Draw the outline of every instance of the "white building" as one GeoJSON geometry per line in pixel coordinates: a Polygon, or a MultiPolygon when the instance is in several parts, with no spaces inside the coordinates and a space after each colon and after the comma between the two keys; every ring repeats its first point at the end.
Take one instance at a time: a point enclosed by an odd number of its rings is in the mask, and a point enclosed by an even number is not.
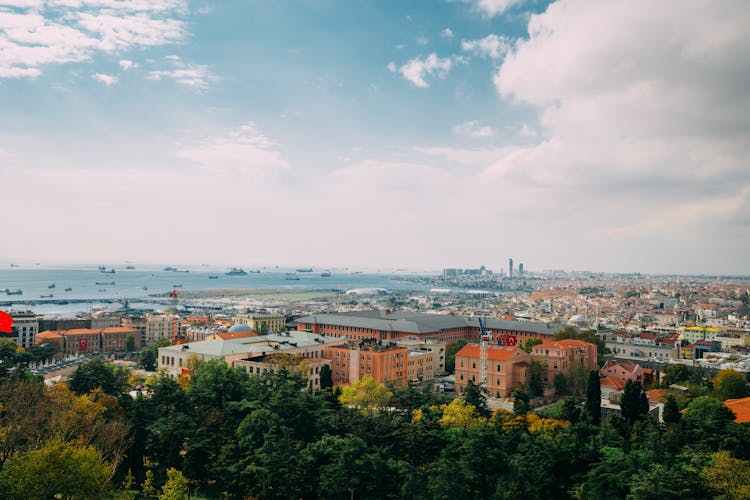
{"type": "Polygon", "coordinates": [[[342,345],[348,342],[346,338],[328,337],[307,332],[293,331],[285,333],[225,340],[218,339],[195,342],[159,348],[159,354],[157,362],[159,370],[164,369],[169,376],[177,377],[187,371],[194,360],[201,360],[222,359],[232,367],[241,366],[250,373],[249,367],[254,365],[250,363],[238,363],[242,361],[262,362],[266,356],[276,353],[284,353],[298,355],[314,363],[324,359],[324,350],[326,346],[342,345]]]}
{"type": "Polygon", "coordinates": [[[22,312],[18,311],[10,311],[10,315],[13,319],[12,330],[11,334],[19,346],[21,346],[26,349],[34,345],[36,336],[38,334],[39,326],[37,316],[33,313],[29,311],[22,312]]]}

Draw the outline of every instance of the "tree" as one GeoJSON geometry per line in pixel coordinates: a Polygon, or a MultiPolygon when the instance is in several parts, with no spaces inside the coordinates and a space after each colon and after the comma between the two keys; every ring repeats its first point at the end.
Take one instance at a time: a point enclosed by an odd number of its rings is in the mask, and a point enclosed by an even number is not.
{"type": "Polygon", "coordinates": [[[680,422],[681,418],[681,414],[676,400],[674,396],[669,393],[665,398],[663,412],[663,419],[665,423],[671,424],[675,424],[680,422]]]}
{"type": "Polygon", "coordinates": [[[101,462],[98,454],[93,447],[78,447],[71,443],[65,443],[59,440],[51,440],[39,449],[29,451],[7,461],[0,475],[0,490],[5,499],[50,498],[71,498],[96,499],[108,497],[108,481],[111,473],[109,464],[101,462]]]}
{"type": "Polygon", "coordinates": [[[680,468],[657,463],[650,469],[634,475],[630,487],[630,493],[628,499],[659,500],[663,499],[686,500],[693,499],[697,500],[709,497],[698,475],[694,470],[680,468]]]}
{"type": "Polygon", "coordinates": [[[746,397],[750,392],[750,388],[744,375],[739,372],[731,370],[720,370],[712,381],[715,392],[723,399],[736,399],[746,397]]]}
{"type": "Polygon", "coordinates": [[[532,352],[534,346],[543,343],[543,342],[540,338],[536,337],[533,337],[528,339],[522,344],[521,349],[528,353],[532,352]]]}
{"type": "Polygon", "coordinates": [[[559,372],[554,375],[553,379],[553,383],[555,390],[555,394],[559,396],[565,395],[568,393],[567,384],[567,378],[563,372],[559,372]]]}
{"type": "Polygon", "coordinates": [[[154,474],[152,470],[147,470],[146,473],[144,482],[141,484],[142,492],[143,496],[147,498],[153,498],[156,494],[156,490],[154,484],[154,474]]]}
{"type": "Polygon", "coordinates": [[[643,393],[641,383],[628,380],[625,385],[620,405],[622,415],[628,423],[632,424],[642,416],[648,413],[648,402],[645,393],[643,393]],[[645,398],[646,403],[644,408],[643,402],[645,398]]]}
{"type": "Polygon", "coordinates": [[[530,365],[529,370],[529,380],[528,384],[529,388],[529,394],[531,398],[542,396],[544,393],[544,386],[543,379],[547,372],[547,364],[538,360],[533,360],[530,365]]]}
{"type": "Polygon", "coordinates": [[[130,353],[135,351],[136,344],[136,340],[134,335],[129,333],[126,337],[125,342],[125,348],[126,352],[130,353]]]}
{"type": "Polygon", "coordinates": [[[189,498],[188,491],[188,485],[186,480],[181,471],[174,468],[169,468],[167,471],[167,481],[162,487],[158,500],[186,500],[189,498]]]}
{"type": "Polygon", "coordinates": [[[471,380],[469,380],[463,392],[463,399],[468,403],[476,408],[479,414],[484,417],[488,417],[491,413],[487,404],[487,388],[482,384],[476,384],[471,380]]]}
{"type": "Polygon", "coordinates": [[[513,410],[516,415],[523,415],[527,413],[530,409],[530,399],[528,393],[520,389],[513,390],[513,410]]]}
{"type": "Polygon", "coordinates": [[[158,357],[158,347],[165,347],[171,345],[170,339],[163,338],[143,348],[140,353],[139,360],[139,365],[148,371],[155,371],[156,369],[158,357]]]}
{"type": "Polygon", "coordinates": [[[670,385],[685,382],[690,378],[690,368],[682,364],[669,364],[664,370],[662,379],[665,386],[669,387],[670,385]]]}
{"type": "Polygon", "coordinates": [[[476,427],[487,421],[482,417],[474,406],[461,399],[457,398],[452,401],[449,405],[440,405],[444,415],[440,418],[440,425],[444,428],[459,428],[466,429],[476,427]]]}
{"type": "Polygon", "coordinates": [[[712,464],[706,467],[700,472],[700,476],[704,479],[709,487],[718,495],[722,495],[731,500],[745,500],[750,498],[750,462],[733,458],[727,450],[712,454],[712,464]]]}
{"type": "Polygon", "coordinates": [[[367,376],[343,388],[342,392],[339,399],[342,404],[356,407],[364,411],[369,412],[386,407],[393,395],[383,383],[379,383],[372,376],[367,376]]]}
{"type": "Polygon", "coordinates": [[[592,370],[589,374],[586,390],[586,398],[584,406],[584,415],[589,418],[594,425],[599,425],[601,421],[601,392],[600,379],[598,371],[592,370]]]}
{"type": "Polygon", "coordinates": [[[567,389],[572,395],[579,396],[584,395],[586,390],[588,377],[589,377],[589,370],[580,362],[572,364],[566,376],[567,389]]]}
{"type": "Polygon", "coordinates": [[[332,371],[330,365],[324,364],[320,370],[320,386],[323,390],[327,389],[331,389],[333,386],[332,375],[332,371]]]}
{"type": "Polygon", "coordinates": [[[127,370],[106,362],[99,355],[83,363],[78,367],[71,377],[68,383],[69,388],[78,394],[88,394],[99,387],[105,394],[116,396],[122,393],[128,387],[127,376],[127,370]]]}
{"type": "Polygon", "coordinates": [[[460,339],[456,341],[448,344],[446,348],[445,369],[447,373],[451,374],[455,372],[455,359],[456,353],[462,349],[466,344],[467,346],[468,340],[460,339]]]}

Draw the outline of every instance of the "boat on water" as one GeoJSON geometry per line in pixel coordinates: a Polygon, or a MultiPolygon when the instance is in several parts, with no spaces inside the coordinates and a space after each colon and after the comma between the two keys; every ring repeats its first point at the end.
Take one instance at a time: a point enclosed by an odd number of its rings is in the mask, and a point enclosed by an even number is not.
{"type": "Polygon", "coordinates": [[[262,271],[258,270],[248,270],[248,273],[250,273],[258,274],[262,271]]]}
{"type": "Polygon", "coordinates": [[[47,287],[50,289],[54,289],[56,286],[56,284],[54,283],[51,284],[47,287]]]}
{"type": "Polygon", "coordinates": [[[297,275],[296,273],[286,273],[285,275],[285,279],[288,280],[297,280],[301,279],[297,275]]]}
{"type": "Polygon", "coordinates": [[[7,295],[22,295],[23,293],[23,291],[19,289],[15,291],[12,291],[6,288],[5,292],[6,292],[7,295]]]}
{"type": "Polygon", "coordinates": [[[105,285],[114,286],[115,284],[115,282],[113,281],[111,282],[97,282],[94,284],[99,285],[105,285]]]}
{"type": "Polygon", "coordinates": [[[241,276],[248,275],[246,274],[248,273],[241,268],[234,267],[236,268],[231,268],[228,272],[224,273],[227,275],[234,276],[241,276]]]}
{"type": "Polygon", "coordinates": [[[180,273],[188,273],[191,271],[187,270],[182,270],[174,269],[173,272],[180,273]]]}
{"type": "Polygon", "coordinates": [[[173,285],[173,288],[181,288],[184,286],[181,284],[177,284],[173,285]]]}
{"type": "Polygon", "coordinates": [[[106,270],[106,266],[98,266],[98,270],[101,272],[107,271],[106,270]]]}
{"type": "Polygon", "coordinates": [[[103,269],[105,270],[100,269],[101,274],[102,273],[109,274],[115,274],[116,270],[113,268],[109,270],[103,269]]]}
{"type": "Polygon", "coordinates": [[[45,295],[43,294],[39,296],[41,297],[39,298],[52,298],[55,296],[52,294],[45,295]]]}
{"type": "Polygon", "coordinates": [[[163,268],[163,271],[175,271],[178,270],[174,267],[168,266],[163,268]]]}
{"type": "Polygon", "coordinates": [[[13,264],[13,263],[8,266],[13,267],[19,267],[19,265],[17,264],[13,264]]]}
{"type": "Polygon", "coordinates": [[[207,279],[218,279],[218,276],[212,275],[207,277],[209,278],[207,279]]]}
{"type": "Polygon", "coordinates": [[[331,277],[331,273],[330,271],[326,271],[320,274],[321,277],[331,277]]]}
{"type": "Polygon", "coordinates": [[[296,269],[297,272],[304,273],[308,273],[313,272],[313,269],[311,268],[299,268],[301,269],[296,269]]]}
{"type": "Polygon", "coordinates": [[[66,293],[67,292],[72,291],[72,288],[68,287],[69,288],[65,288],[66,293]]]}
{"type": "Polygon", "coordinates": [[[134,270],[135,268],[135,266],[129,265],[127,267],[126,265],[126,270],[134,270]]]}

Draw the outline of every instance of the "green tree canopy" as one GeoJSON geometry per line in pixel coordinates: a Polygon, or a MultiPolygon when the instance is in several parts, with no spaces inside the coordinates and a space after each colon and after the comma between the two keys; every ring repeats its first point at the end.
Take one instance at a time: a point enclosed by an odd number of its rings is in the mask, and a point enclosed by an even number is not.
{"type": "Polygon", "coordinates": [[[58,440],[51,440],[39,449],[29,451],[7,461],[0,473],[0,488],[3,498],[24,500],[31,498],[65,498],[98,499],[108,497],[108,486],[111,470],[109,463],[100,461],[97,451],[92,447],[78,447],[71,443],[64,443],[58,440]]]}
{"type": "Polygon", "coordinates": [[[99,387],[105,394],[116,396],[124,392],[128,386],[127,370],[110,363],[106,363],[102,357],[97,356],[79,365],[69,380],[68,384],[71,390],[79,394],[88,394],[99,387]]]}

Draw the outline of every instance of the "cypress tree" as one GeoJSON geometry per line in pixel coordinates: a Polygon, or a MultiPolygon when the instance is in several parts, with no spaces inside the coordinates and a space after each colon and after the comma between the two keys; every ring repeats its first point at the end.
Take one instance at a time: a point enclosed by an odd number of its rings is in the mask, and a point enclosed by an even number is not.
{"type": "Polygon", "coordinates": [[[598,371],[594,370],[589,373],[586,390],[586,399],[584,407],[584,413],[591,421],[595,425],[599,425],[601,421],[601,393],[600,380],[598,371]]]}
{"type": "Polygon", "coordinates": [[[681,419],[681,415],[679,409],[676,399],[671,395],[666,395],[665,402],[663,412],[663,419],[665,423],[672,424],[678,423],[681,419]]]}

